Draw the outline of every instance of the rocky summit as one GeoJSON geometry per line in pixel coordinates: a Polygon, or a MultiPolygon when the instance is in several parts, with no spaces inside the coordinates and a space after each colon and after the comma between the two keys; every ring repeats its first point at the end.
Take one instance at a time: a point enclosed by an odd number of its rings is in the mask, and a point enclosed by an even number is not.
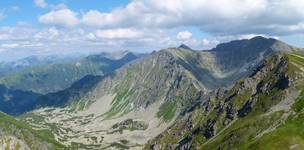
{"type": "MultiPolygon", "coordinates": [[[[183,44],[176,48],[169,48],[142,55],[136,55],[125,51],[121,53],[93,55],[79,60],[73,60],[64,65],[70,73],[68,77],[76,78],[67,82],[59,82],[67,76],[58,76],[59,86],[55,89],[52,81],[47,84],[52,88],[40,92],[39,87],[45,82],[31,86],[32,91],[18,85],[32,83],[34,76],[28,76],[26,72],[8,77],[3,77],[3,87],[1,91],[0,110],[15,116],[11,117],[5,114],[0,115],[0,142],[3,148],[12,147],[24,149],[135,149],[182,149],[304,149],[302,126],[304,119],[303,113],[304,103],[304,60],[303,49],[297,48],[275,39],[258,36],[251,39],[233,41],[220,44],[211,50],[194,50],[183,44]],[[76,66],[83,66],[90,71],[80,72],[72,68],[76,66]],[[26,76],[28,80],[17,80],[19,84],[13,84],[9,78],[19,79],[26,76]]],[[[44,75],[40,69],[31,70],[32,75],[44,75]]],[[[57,64],[52,64],[47,72],[51,72],[57,64]]],[[[46,75],[43,79],[53,79],[46,75]]]]}

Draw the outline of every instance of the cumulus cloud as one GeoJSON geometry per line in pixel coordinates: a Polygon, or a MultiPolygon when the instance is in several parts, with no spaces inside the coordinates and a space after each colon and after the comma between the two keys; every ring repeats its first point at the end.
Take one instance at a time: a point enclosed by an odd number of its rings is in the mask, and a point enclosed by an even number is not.
{"type": "Polygon", "coordinates": [[[48,4],[42,0],[50,11],[38,17],[39,22],[48,26],[43,26],[39,29],[21,27],[11,28],[0,28],[0,39],[6,44],[19,44],[17,45],[3,45],[0,49],[21,48],[45,50],[52,51],[52,50],[61,52],[71,50],[75,51],[104,50],[120,50],[125,49],[141,51],[142,50],[148,51],[177,46],[184,43],[195,49],[208,49],[213,47],[220,42],[225,42],[236,39],[250,38],[257,35],[276,37],[288,36],[297,33],[304,33],[304,1],[300,0],[196,0],[131,0],[126,6],[115,8],[111,11],[107,12],[103,12],[98,10],[71,10],[64,4],[48,4]],[[208,38],[201,38],[191,35],[201,30],[204,35],[208,35],[208,38]],[[186,28],[191,27],[191,30],[186,28]]]}
{"type": "MultiPolygon", "coordinates": [[[[63,13],[69,14],[71,20],[69,26],[73,26],[80,24],[91,26],[98,28],[160,28],[164,29],[191,26],[199,27],[202,31],[216,35],[249,34],[289,35],[298,32],[304,32],[303,23],[304,25],[304,0],[211,0],[153,0],[132,0],[128,5],[114,9],[110,12],[101,12],[97,10],[90,10],[86,12],[82,12],[82,15],[76,16],[77,13],[65,8],[63,13]]],[[[52,21],[44,19],[48,21],[40,20],[46,24],[60,24],[67,25],[58,16],[62,16],[56,11],[52,11],[47,14],[58,14],[57,17],[51,17],[52,21]],[[55,21],[58,19],[62,21],[55,21]]]]}
{"type": "Polygon", "coordinates": [[[81,19],[83,23],[91,26],[104,27],[112,26],[113,27],[142,27],[171,28],[183,26],[195,26],[200,27],[203,31],[215,34],[223,35],[232,34],[265,33],[266,34],[289,34],[292,32],[303,32],[302,24],[304,23],[304,1],[300,0],[227,0],[165,0],[132,0],[126,7],[115,9],[111,12],[106,13],[93,10],[84,13],[81,19]]]}
{"type": "Polygon", "coordinates": [[[42,8],[46,8],[48,6],[47,2],[44,1],[46,0],[34,0],[35,5],[38,7],[42,8]]]}
{"type": "Polygon", "coordinates": [[[39,22],[45,24],[57,25],[62,26],[69,27],[77,25],[79,22],[78,18],[77,17],[77,13],[76,13],[69,9],[65,8],[65,9],[54,10],[50,12],[39,17],[39,22]]]}
{"type": "Polygon", "coordinates": [[[142,34],[141,32],[131,29],[108,29],[106,30],[97,30],[96,33],[96,37],[100,38],[113,39],[130,39],[139,38],[142,34]]]}
{"type": "Polygon", "coordinates": [[[182,40],[187,40],[191,39],[192,35],[192,33],[188,31],[182,31],[177,34],[177,39],[182,40]]]}
{"type": "MultiPolygon", "coordinates": [[[[147,52],[164,48],[177,46],[181,44],[176,38],[177,31],[173,31],[169,34],[167,30],[152,29],[154,30],[146,29],[123,28],[113,29],[83,29],[82,27],[72,28],[62,28],[54,26],[46,27],[39,29],[24,25],[13,27],[0,27],[0,45],[3,44],[0,49],[6,51],[11,50],[10,52],[24,51],[23,56],[32,55],[39,51],[40,52],[44,51],[46,53],[60,53],[79,52],[83,53],[90,52],[124,50],[126,49],[134,51],[142,51],[147,52]]],[[[195,42],[189,41],[189,46],[201,43],[195,42]]]]}
{"type": "Polygon", "coordinates": [[[87,25],[92,26],[101,26],[105,25],[105,23],[113,22],[112,23],[113,25],[114,21],[112,17],[108,16],[105,15],[107,14],[102,14],[102,13],[96,10],[91,10],[89,11],[83,15],[82,22],[87,25]]]}

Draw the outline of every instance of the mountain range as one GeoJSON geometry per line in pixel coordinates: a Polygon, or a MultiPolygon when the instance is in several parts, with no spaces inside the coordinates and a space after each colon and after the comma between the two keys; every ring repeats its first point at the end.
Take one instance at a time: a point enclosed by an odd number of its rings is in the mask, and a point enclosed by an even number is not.
{"type": "Polygon", "coordinates": [[[14,115],[15,119],[4,114],[0,118],[0,129],[5,131],[4,137],[0,138],[0,142],[29,149],[264,149],[304,149],[304,135],[301,130],[303,117],[304,62],[303,49],[297,48],[275,39],[257,36],[251,39],[239,40],[223,43],[210,50],[193,50],[185,45],[175,48],[170,48],[156,51],[146,55],[138,55],[130,53],[118,54],[104,54],[88,56],[82,59],[61,64],[52,64],[45,67],[38,67],[30,71],[26,69],[0,79],[3,86],[0,111],[14,115]],[[24,135],[16,134],[24,130],[30,135],[32,141],[27,141],[24,135]],[[10,125],[14,130],[1,126],[1,122],[6,123],[6,119],[11,120],[10,125]],[[48,143],[49,146],[40,145],[38,143],[48,143]],[[40,135],[38,131],[44,131],[40,135]],[[32,145],[33,141],[38,144],[32,145]]]}
{"type": "Polygon", "coordinates": [[[114,70],[135,59],[139,58],[141,54],[136,54],[126,51],[121,51],[114,54],[103,53],[89,56],[70,59],[68,58],[62,60],[56,57],[39,58],[34,56],[13,62],[8,63],[3,66],[12,66],[9,68],[14,68],[19,65],[15,71],[9,71],[3,68],[5,73],[0,79],[0,96],[3,97],[0,101],[1,105],[0,107],[3,112],[16,115],[32,109],[34,106],[38,97],[48,93],[56,92],[70,87],[74,82],[91,75],[104,75],[114,70]]]}
{"type": "Polygon", "coordinates": [[[121,51],[112,56],[107,53],[103,53],[94,55],[90,55],[84,58],[83,57],[75,58],[71,59],[66,57],[61,60],[55,57],[42,58],[32,57],[26,58],[16,62],[9,63],[10,65],[15,67],[17,71],[5,71],[9,73],[0,77],[0,83],[10,88],[22,90],[30,91],[42,94],[59,91],[71,86],[72,83],[82,78],[87,75],[103,75],[108,73],[137,58],[139,55],[131,53],[127,51],[121,51]]]}

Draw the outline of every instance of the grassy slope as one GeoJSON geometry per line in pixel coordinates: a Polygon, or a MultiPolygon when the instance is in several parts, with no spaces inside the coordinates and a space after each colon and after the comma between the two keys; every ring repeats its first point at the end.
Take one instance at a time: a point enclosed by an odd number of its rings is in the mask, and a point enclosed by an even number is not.
{"type": "MultiPolygon", "coordinates": [[[[263,111],[259,111],[263,106],[272,106],[269,104],[270,100],[269,97],[273,95],[279,91],[274,91],[269,95],[261,96],[261,103],[255,107],[258,111],[253,111],[251,114],[239,120],[233,124],[230,128],[226,130],[214,140],[206,145],[202,145],[201,149],[215,149],[220,147],[222,149],[229,149],[233,148],[244,149],[265,149],[269,150],[288,149],[292,148],[299,149],[304,149],[304,116],[303,112],[304,104],[304,82],[298,82],[296,86],[298,90],[302,91],[300,96],[296,100],[296,102],[293,106],[291,111],[290,109],[291,115],[287,118],[286,122],[281,125],[273,131],[263,135],[262,137],[258,137],[257,138],[258,134],[272,126],[276,121],[282,119],[283,111],[277,112],[270,115],[264,115],[263,111]]],[[[288,58],[291,63],[287,72],[292,76],[296,74],[295,72],[301,71],[298,67],[304,67],[304,61],[303,57],[294,55],[288,55],[288,58]]],[[[269,108],[264,109],[268,110],[269,108]]]]}
{"type": "MultiPolygon", "coordinates": [[[[284,124],[279,127],[274,131],[268,134],[267,134],[258,140],[253,142],[250,146],[254,149],[256,148],[258,149],[263,147],[270,150],[287,149],[293,148],[300,149],[304,149],[304,115],[303,111],[304,105],[304,82],[300,81],[301,82],[298,82],[296,86],[301,92],[300,96],[297,99],[295,104],[293,105],[292,110],[295,113],[289,117],[285,124],[284,124]]],[[[295,55],[289,55],[289,59],[293,62],[297,64],[299,66],[304,67],[304,58],[303,56],[295,55]]]]}
{"type": "Polygon", "coordinates": [[[0,112],[0,128],[3,132],[2,131],[1,135],[6,136],[13,136],[24,142],[26,144],[32,149],[36,150],[37,149],[41,149],[41,147],[45,147],[45,146],[49,149],[65,149],[65,147],[59,143],[54,139],[54,135],[50,132],[46,130],[41,131],[33,130],[32,128],[25,124],[20,122],[9,116],[5,114],[0,112]]]}

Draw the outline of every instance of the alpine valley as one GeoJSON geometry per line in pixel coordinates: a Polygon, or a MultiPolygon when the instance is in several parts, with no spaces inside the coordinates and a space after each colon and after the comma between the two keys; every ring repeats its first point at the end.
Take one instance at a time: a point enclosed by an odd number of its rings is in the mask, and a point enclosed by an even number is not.
{"type": "Polygon", "coordinates": [[[82,57],[78,56],[66,58],[51,57],[41,59],[32,57],[10,63],[0,64],[0,110],[4,113],[0,113],[0,149],[31,150],[123,149],[186,150],[191,149],[222,150],[238,149],[297,150],[304,149],[304,49],[297,48],[275,39],[258,36],[250,39],[238,40],[220,44],[209,50],[193,50],[185,45],[175,48],[171,48],[155,51],[149,54],[137,54],[126,51],[114,53],[104,53],[82,57]]]}

